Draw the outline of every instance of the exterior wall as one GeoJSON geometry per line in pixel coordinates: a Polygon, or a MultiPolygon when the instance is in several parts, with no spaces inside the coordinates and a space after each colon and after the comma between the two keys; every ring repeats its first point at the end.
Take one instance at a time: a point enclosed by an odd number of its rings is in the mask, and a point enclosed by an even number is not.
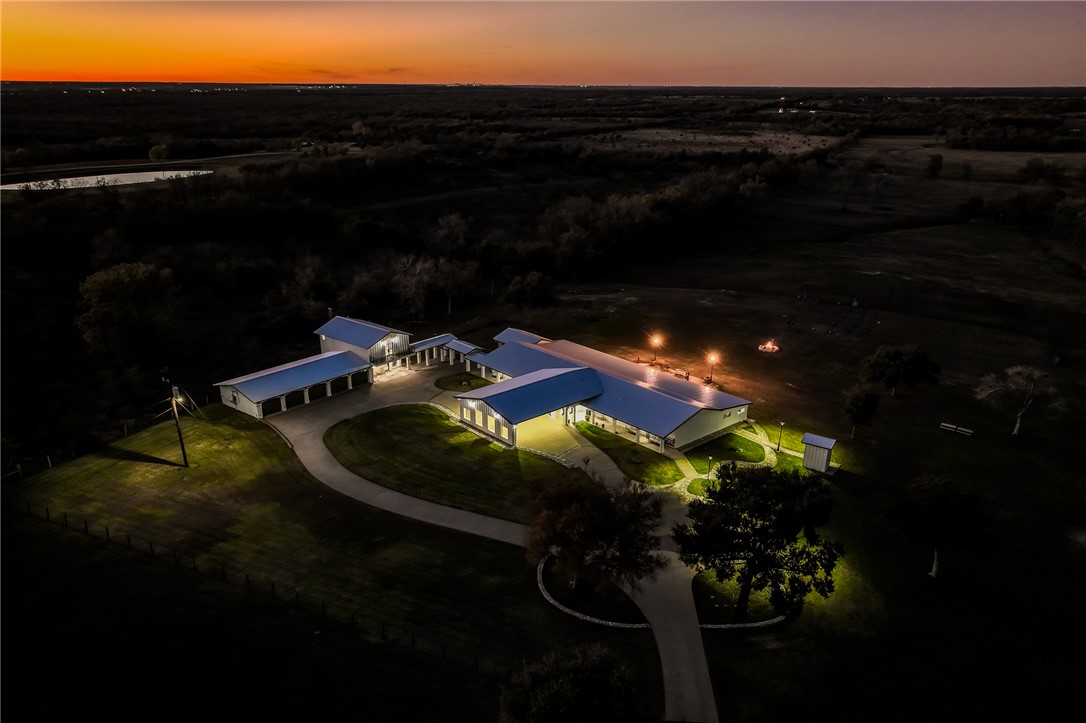
{"type": "Polygon", "coordinates": [[[828,471],[830,464],[830,459],[832,450],[818,447],[809,444],[805,446],[803,460],[803,466],[807,468],[820,472],[824,472],[828,471]]]}
{"type": "Polygon", "coordinates": [[[480,400],[460,399],[460,420],[474,429],[504,445],[516,446],[515,426],[500,416],[484,402],[480,400]]]}
{"type": "Polygon", "coordinates": [[[351,351],[366,361],[371,361],[369,354],[369,350],[340,341],[321,334],[320,340],[321,352],[324,353],[334,351],[351,351]]]}
{"type": "Polygon", "coordinates": [[[670,435],[675,441],[675,446],[679,448],[684,447],[724,429],[746,421],[747,417],[747,406],[722,410],[703,409],[678,428],[670,435]]]}
{"type": "Polygon", "coordinates": [[[381,340],[372,346],[360,356],[374,364],[386,363],[409,353],[410,341],[407,334],[394,332],[387,335],[381,340]]]}
{"type": "Polygon", "coordinates": [[[254,417],[261,418],[260,406],[254,403],[231,386],[219,386],[220,393],[223,404],[254,417]]]}

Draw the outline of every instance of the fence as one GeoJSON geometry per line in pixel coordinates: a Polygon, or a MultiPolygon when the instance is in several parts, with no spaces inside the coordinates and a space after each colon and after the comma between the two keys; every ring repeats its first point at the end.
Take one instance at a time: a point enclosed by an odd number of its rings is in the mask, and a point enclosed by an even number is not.
{"type": "Polygon", "coordinates": [[[225,564],[161,545],[156,546],[152,540],[113,530],[106,526],[91,525],[86,519],[72,520],[66,512],[57,513],[45,506],[43,513],[35,513],[28,501],[23,509],[13,509],[7,499],[4,504],[8,509],[47,524],[61,525],[65,528],[87,536],[100,534],[106,543],[120,545],[138,554],[143,554],[189,572],[218,579],[221,584],[243,587],[247,595],[264,596],[333,621],[367,641],[408,647],[412,650],[441,658],[446,663],[466,668],[500,681],[508,681],[514,668],[507,662],[479,655],[478,651],[447,644],[426,631],[411,629],[359,614],[355,611],[330,610],[326,602],[304,598],[300,591],[278,586],[275,581],[260,579],[244,571],[228,570],[225,564]]]}

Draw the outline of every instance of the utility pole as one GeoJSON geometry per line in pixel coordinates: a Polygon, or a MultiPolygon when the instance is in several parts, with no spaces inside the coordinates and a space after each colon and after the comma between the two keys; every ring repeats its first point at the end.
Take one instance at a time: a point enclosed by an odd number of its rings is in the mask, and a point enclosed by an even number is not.
{"type": "Polygon", "coordinates": [[[178,400],[180,396],[179,388],[171,383],[170,373],[168,367],[162,370],[162,378],[167,384],[171,384],[171,395],[170,399],[172,411],[175,423],[184,466],[188,468],[187,456],[183,439],[182,431],[179,419],[178,406],[178,400]]]}

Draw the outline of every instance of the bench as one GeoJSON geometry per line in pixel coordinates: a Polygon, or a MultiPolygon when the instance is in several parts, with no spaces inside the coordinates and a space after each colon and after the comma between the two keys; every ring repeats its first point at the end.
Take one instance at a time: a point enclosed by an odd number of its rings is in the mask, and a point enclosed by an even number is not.
{"type": "Polygon", "coordinates": [[[973,435],[974,431],[960,426],[944,422],[940,424],[940,428],[946,431],[952,431],[970,437],[973,435]]]}

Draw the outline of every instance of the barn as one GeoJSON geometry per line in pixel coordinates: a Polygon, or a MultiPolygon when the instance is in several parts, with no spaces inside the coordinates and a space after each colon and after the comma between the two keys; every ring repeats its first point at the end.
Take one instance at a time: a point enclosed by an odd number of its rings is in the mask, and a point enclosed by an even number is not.
{"type": "Polygon", "coordinates": [[[342,350],[327,352],[218,383],[222,403],[254,417],[261,418],[372,382],[372,365],[351,351],[342,350]]]}
{"type": "Polygon", "coordinates": [[[320,347],[322,352],[341,351],[350,351],[363,360],[373,365],[385,365],[386,370],[394,365],[407,364],[411,353],[410,334],[402,331],[374,323],[340,316],[335,316],[314,332],[320,336],[320,347]]]}

